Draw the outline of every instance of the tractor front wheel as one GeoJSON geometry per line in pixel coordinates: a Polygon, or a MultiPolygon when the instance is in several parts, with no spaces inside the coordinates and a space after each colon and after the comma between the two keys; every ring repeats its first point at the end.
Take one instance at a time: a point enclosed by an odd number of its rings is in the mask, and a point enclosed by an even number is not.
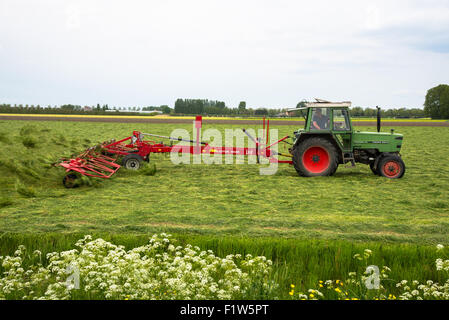
{"type": "Polygon", "coordinates": [[[299,175],[307,177],[318,176],[330,176],[334,174],[337,169],[338,165],[337,151],[334,145],[328,139],[317,137],[313,137],[301,142],[293,149],[293,164],[299,175]]]}
{"type": "Polygon", "coordinates": [[[141,168],[143,159],[140,155],[131,153],[125,156],[122,161],[122,164],[126,169],[131,170],[138,170],[141,168]]]}
{"type": "Polygon", "coordinates": [[[379,161],[378,166],[378,170],[380,175],[384,177],[392,179],[396,179],[400,178],[404,175],[405,171],[405,165],[403,161],[400,156],[396,155],[389,155],[384,157],[379,161]]]}
{"type": "Polygon", "coordinates": [[[378,167],[375,166],[375,161],[371,162],[369,165],[371,170],[375,175],[379,175],[378,167]]]}

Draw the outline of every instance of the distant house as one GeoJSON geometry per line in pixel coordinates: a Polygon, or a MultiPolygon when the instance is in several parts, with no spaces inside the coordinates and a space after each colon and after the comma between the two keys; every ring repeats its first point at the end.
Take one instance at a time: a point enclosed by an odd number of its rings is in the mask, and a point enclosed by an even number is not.
{"type": "Polygon", "coordinates": [[[83,111],[92,111],[92,108],[88,106],[84,106],[83,111]]]}

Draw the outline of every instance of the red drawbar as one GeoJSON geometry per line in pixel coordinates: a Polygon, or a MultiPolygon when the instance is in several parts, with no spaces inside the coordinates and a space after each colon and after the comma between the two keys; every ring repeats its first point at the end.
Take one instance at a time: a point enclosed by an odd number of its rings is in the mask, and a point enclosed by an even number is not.
{"type": "Polygon", "coordinates": [[[302,159],[305,169],[312,173],[321,173],[325,171],[329,166],[330,162],[330,158],[328,152],[324,148],[317,146],[312,146],[305,151],[302,159]]]}
{"type": "Polygon", "coordinates": [[[401,172],[401,168],[399,164],[395,161],[387,161],[382,168],[383,172],[386,176],[390,178],[394,178],[398,176],[401,172]]]}

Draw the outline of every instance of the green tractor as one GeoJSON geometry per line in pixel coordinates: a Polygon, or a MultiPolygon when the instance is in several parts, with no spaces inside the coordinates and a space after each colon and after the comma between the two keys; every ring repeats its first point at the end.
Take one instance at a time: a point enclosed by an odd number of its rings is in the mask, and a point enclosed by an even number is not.
{"type": "Polygon", "coordinates": [[[405,165],[401,157],[400,152],[404,135],[395,133],[392,129],[390,133],[380,132],[380,111],[378,107],[377,120],[377,132],[367,132],[355,131],[352,126],[349,111],[352,102],[333,102],[317,99],[314,103],[304,103],[302,108],[288,110],[293,111],[301,110],[305,120],[305,127],[294,132],[293,145],[290,149],[294,166],[299,175],[308,177],[315,176],[332,176],[336,171],[339,164],[348,164],[353,168],[356,162],[369,165],[374,174],[393,179],[402,177],[405,172],[405,165]]]}

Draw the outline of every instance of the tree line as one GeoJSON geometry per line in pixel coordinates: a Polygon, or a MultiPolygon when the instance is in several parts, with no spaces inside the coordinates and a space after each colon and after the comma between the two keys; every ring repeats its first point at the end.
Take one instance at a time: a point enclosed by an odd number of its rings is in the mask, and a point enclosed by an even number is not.
{"type": "Polygon", "coordinates": [[[151,116],[151,111],[160,111],[163,113],[170,114],[174,110],[166,105],[141,107],[109,107],[107,104],[103,105],[98,104],[95,106],[84,106],[68,104],[57,106],[53,106],[49,105],[45,107],[41,107],[40,105],[27,105],[17,104],[13,105],[9,104],[0,104],[0,113],[38,114],[77,114],[81,115],[86,114],[102,115],[107,114],[125,114],[142,115],[141,111],[148,111],[151,116]]]}
{"type": "MultiPolygon", "coordinates": [[[[222,101],[203,99],[182,99],[180,98],[175,101],[174,108],[170,108],[169,105],[137,107],[110,107],[106,104],[93,106],[85,106],[66,104],[59,106],[52,106],[42,107],[39,105],[20,105],[0,104],[0,113],[59,114],[128,114],[142,115],[141,111],[145,111],[147,114],[152,115],[151,110],[155,113],[160,113],[174,115],[191,115],[234,116],[245,117],[249,116],[288,117],[287,112],[288,108],[247,108],[246,101],[241,101],[237,108],[230,108],[222,101]]],[[[386,118],[419,118],[430,117],[433,119],[449,119],[449,85],[442,84],[428,90],[425,98],[424,109],[417,108],[381,109],[382,116],[386,118]]],[[[350,109],[352,117],[375,117],[377,114],[377,108],[364,108],[357,106],[350,109]]],[[[303,100],[295,106],[298,108],[304,105],[307,101],[303,100]]]]}
{"type": "Polygon", "coordinates": [[[255,109],[246,107],[246,101],[241,101],[237,108],[231,108],[226,106],[225,102],[205,99],[177,99],[174,108],[174,114],[181,115],[196,115],[198,114],[205,115],[238,116],[255,116],[259,115],[274,116],[278,115],[287,109],[273,108],[259,108],[255,109]]]}
{"type": "MultiPolygon", "coordinates": [[[[414,108],[410,109],[402,108],[397,109],[381,109],[381,116],[387,118],[422,118],[426,117],[424,109],[414,108]]],[[[377,116],[377,108],[370,108],[354,107],[350,109],[350,113],[352,117],[365,117],[372,118],[377,116]]]]}
{"type": "MultiPolygon", "coordinates": [[[[125,114],[142,115],[141,111],[145,111],[147,115],[152,115],[151,111],[158,113],[168,114],[176,116],[182,115],[231,116],[247,117],[252,116],[283,117],[288,117],[287,108],[259,108],[255,109],[251,108],[246,108],[246,103],[241,101],[238,108],[230,108],[226,106],[224,102],[204,99],[176,99],[174,110],[166,105],[158,106],[136,107],[114,107],[110,108],[108,105],[86,106],[67,104],[59,106],[52,106],[42,107],[39,105],[20,105],[0,104],[0,113],[37,114],[71,114],[116,115],[125,114]]],[[[382,109],[382,117],[393,118],[421,118],[426,116],[425,110],[416,108],[412,109],[400,108],[402,109],[382,109]]],[[[375,117],[377,113],[376,108],[367,108],[355,107],[351,109],[351,116],[356,117],[375,117]]]]}

